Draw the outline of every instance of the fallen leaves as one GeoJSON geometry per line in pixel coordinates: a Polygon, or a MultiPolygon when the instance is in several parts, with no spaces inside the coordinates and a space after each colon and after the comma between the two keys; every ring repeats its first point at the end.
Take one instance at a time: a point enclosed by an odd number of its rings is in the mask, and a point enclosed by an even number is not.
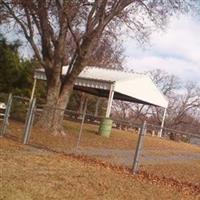
{"type": "Polygon", "coordinates": [[[175,190],[187,195],[200,195],[200,182],[195,184],[194,183],[186,182],[179,180],[175,177],[171,177],[171,178],[163,176],[159,176],[152,174],[149,173],[145,171],[140,171],[136,174],[138,175],[133,175],[131,169],[127,167],[118,165],[118,166],[110,164],[110,163],[103,161],[98,160],[82,155],[76,155],[70,154],[72,155],[63,155],[63,160],[67,157],[73,158],[85,163],[94,165],[98,167],[102,167],[108,170],[112,170],[118,173],[133,177],[133,179],[135,179],[144,182],[148,182],[155,185],[164,186],[175,190]]]}

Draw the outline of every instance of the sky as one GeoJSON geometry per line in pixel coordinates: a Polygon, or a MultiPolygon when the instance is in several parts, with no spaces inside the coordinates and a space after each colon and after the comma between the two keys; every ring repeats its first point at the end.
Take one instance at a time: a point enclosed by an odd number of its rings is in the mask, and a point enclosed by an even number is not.
{"type": "Polygon", "coordinates": [[[189,16],[182,16],[178,17],[173,17],[170,21],[164,32],[153,33],[150,39],[150,44],[145,45],[145,48],[139,46],[139,45],[134,39],[128,38],[124,41],[125,57],[124,66],[129,69],[139,72],[149,71],[155,69],[161,69],[171,74],[176,75],[184,81],[192,81],[200,83],[200,19],[198,22],[197,18],[189,16]]]}
{"type": "MultiPolygon", "coordinates": [[[[177,76],[184,81],[192,81],[197,82],[200,86],[200,19],[187,15],[183,15],[185,16],[172,17],[165,31],[158,31],[151,36],[149,43],[144,46],[146,47],[141,47],[136,40],[131,38],[126,35],[121,39],[123,39],[125,60],[123,64],[124,67],[137,72],[143,72],[155,69],[161,69],[169,73],[177,76]]],[[[26,57],[30,57],[32,54],[32,50],[31,52],[26,45],[27,51],[24,51],[24,46],[21,50],[21,54],[26,57]]],[[[13,34],[11,34],[10,38],[15,39],[19,36],[17,35],[13,36],[13,34]]],[[[9,34],[6,35],[9,37],[9,34]]]]}

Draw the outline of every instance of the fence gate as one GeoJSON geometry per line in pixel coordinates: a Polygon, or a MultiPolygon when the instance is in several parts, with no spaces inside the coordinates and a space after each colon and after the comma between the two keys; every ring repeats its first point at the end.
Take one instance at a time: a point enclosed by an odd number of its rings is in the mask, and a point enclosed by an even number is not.
{"type": "MultiPolygon", "coordinates": [[[[2,136],[6,135],[21,142],[22,141],[24,141],[24,138],[23,134],[25,129],[27,129],[27,116],[29,116],[29,111],[32,104],[29,98],[10,94],[0,94],[0,136],[2,136]]],[[[29,122],[28,124],[30,128],[31,127],[29,122]]]]}
{"type": "Polygon", "coordinates": [[[6,103],[5,98],[6,97],[2,98],[1,99],[2,102],[0,102],[0,118],[1,122],[0,126],[1,124],[0,131],[0,136],[3,136],[5,134],[7,126],[8,126],[8,120],[10,115],[10,111],[12,103],[12,94],[9,94],[9,95],[6,103]]]}
{"type": "Polygon", "coordinates": [[[30,138],[31,130],[33,123],[35,114],[34,109],[35,111],[36,102],[36,98],[33,98],[30,102],[26,117],[24,132],[23,139],[23,144],[28,144],[28,142],[30,138]]]}

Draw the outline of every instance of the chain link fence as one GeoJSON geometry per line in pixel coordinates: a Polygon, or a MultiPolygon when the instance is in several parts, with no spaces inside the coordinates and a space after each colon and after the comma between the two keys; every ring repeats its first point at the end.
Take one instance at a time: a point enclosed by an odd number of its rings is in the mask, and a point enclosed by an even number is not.
{"type": "MultiPolygon", "coordinates": [[[[6,110],[8,119],[1,122],[1,135],[2,135],[40,149],[68,154],[72,154],[76,156],[86,156],[92,159],[99,160],[114,165],[124,166],[132,169],[134,173],[137,173],[139,169],[149,171],[156,174],[170,177],[178,171],[175,170],[180,170],[180,167],[188,164],[195,165],[196,162],[200,162],[200,148],[186,143],[174,141],[169,141],[173,137],[185,142],[189,142],[194,138],[200,139],[199,135],[185,133],[183,132],[167,128],[163,128],[163,138],[156,137],[159,135],[160,127],[149,123],[137,124],[131,123],[127,121],[122,121],[113,119],[113,127],[111,136],[108,138],[103,137],[98,134],[99,130],[99,124],[103,117],[87,114],[85,106],[83,113],[69,110],[64,110],[64,118],[63,125],[66,135],[53,135],[48,133],[41,128],[37,126],[37,124],[41,116],[44,106],[36,104],[36,99],[31,100],[23,97],[4,95],[0,96],[0,97],[0,101],[5,103],[6,108],[8,108],[10,104],[10,110],[6,109],[2,112],[3,119],[5,119],[6,110]],[[2,129],[6,123],[6,130],[2,129]],[[8,99],[12,97],[12,101],[8,99]],[[121,130],[120,127],[124,129],[126,130],[121,130]]],[[[50,111],[58,108],[49,108],[50,111]]],[[[182,171],[178,176],[183,176],[182,171]]]]}
{"type": "Polygon", "coordinates": [[[5,106],[4,112],[2,112],[3,120],[2,119],[1,130],[1,135],[5,135],[18,141],[22,142],[23,140],[23,134],[25,127],[25,123],[29,106],[29,103],[30,99],[25,97],[15,96],[11,94],[7,95],[6,94],[4,99],[1,99],[1,104],[2,102],[5,106]]]}

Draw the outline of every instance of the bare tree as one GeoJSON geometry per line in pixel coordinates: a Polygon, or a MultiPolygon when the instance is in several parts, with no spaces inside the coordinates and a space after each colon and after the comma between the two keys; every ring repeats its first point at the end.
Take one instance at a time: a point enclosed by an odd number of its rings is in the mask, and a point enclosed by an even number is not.
{"type": "Polygon", "coordinates": [[[101,68],[107,68],[119,70],[123,70],[123,68],[122,64],[124,60],[123,51],[124,53],[123,44],[119,41],[117,40],[114,35],[108,35],[105,37],[104,35],[103,39],[102,37],[96,49],[92,52],[89,60],[88,63],[89,66],[97,66],[101,68]]]}
{"type": "Polygon", "coordinates": [[[147,72],[148,76],[149,74],[151,78],[154,82],[160,89],[163,93],[164,95],[168,95],[175,90],[179,89],[181,86],[181,82],[179,78],[177,76],[173,75],[170,74],[160,69],[155,69],[157,70],[154,70],[147,72]]]}
{"type": "Polygon", "coordinates": [[[195,113],[196,110],[200,109],[200,88],[194,83],[187,83],[185,87],[185,92],[182,94],[175,94],[170,98],[170,102],[168,111],[168,115],[171,117],[168,120],[168,125],[169,123],[170,127],[176,127],[181,124],[188,124],[191,122],[186,120],[189,118],[186,116],[190,115],[194,115],[192,114],[195,113]]]}
{"type": "Polygon", "coordinates": [[[88,63],[90,57],[95,50],[102,38],[111,33],[115,35],[119,32],[120,27],[125,24],[133,30],[136,37],[141,41],[145,41],[148,36],[153,29],[152,27],[163,27],[168,17],[178,10],[182,11],[193,1],[181,0],[167,0],[163,1],[141,0],[82,0],[78,1],[74,0],[9,0],[2,0],[0,1],[1,24],[6,17],[6,24],[16,27],[26,38],[33,50],[40,64],[45,70],[47,78],[47,102],[46,107],[43,111],[42,117],[40,122],[43,127],[55,133],[62,133],[62,122],[64,111],[51,109],[49,108],[56,107],[64,109],[68,102],[70,94],[73,88],[73,85],[78,75],[88,63]],[[67,59],[69,63],[69,68],[64,77],[61,75],[63,65],[66,59],[67,44],[74,47],[72,52],[67,59]]]}
{"type": "MultiPolygon", "coordinates": [[[[161,89],[162,91],[167,97],[169,101],[169,105],[167,109],[167,114],[165,122],[165,127],[184,131],[189,132],[194,131],[194,133],[198,133],[197,128],[200,124],[198,119],[200,110],[200,89],[198,85],[194,83],[190,82],[186,84],[182,82],[176,77],[159,70],[155,70],[157,71],[149,72],[154,80],[161,89]]],[[[150,118],[151,122],[155,124],[160,125],[162,120],[163,114],[163,109],[156,107],[152,107],[152,117],[150,118]]],[[[176,139],[175,133],[171,131],[171,138],[176,139]]]]}
{"type": "MultiPolygon", "coordinates": [[[[168,99],[170,103],[169,102],[170,106],[173,100],[177,90],[181,88],[181,82],[179,78],[177,76],[173,75],[170,74],[162,70],[158,69],[155,70],[153,70],[146,73],[149,74],[151,78],[158,87],[159,87],[162,92],[168,99]]],[[[152,114],[151,121],[153,123],[157,123],[155,124],[160,125],[162,121],[163,115],[163,109],[158,107],[152,106],[151,109],[151,116],[152,114]]]]}
{"type": "Polygon", "coordinates": [[[118,101],[114,101],[113,106],[113,111],[112,116],[117,119],[125,121],[129,120],[128,121],[136,124],[139,123],[143,122],[147,117],[150,112],[150,106],[142,104],[134,103],[123,101],[122,101],[116,100],[118,101]]]}
{"type": "Polygon", "coordinates": [[[114,111],[113,113],[113,117],[114,117],[121,120],[127,120],[129,115],[130,107],[131,107],[129,102],[122,101],[120,100],[116,100],[118,101],[114,101],[113,106],[114,111]]]}

